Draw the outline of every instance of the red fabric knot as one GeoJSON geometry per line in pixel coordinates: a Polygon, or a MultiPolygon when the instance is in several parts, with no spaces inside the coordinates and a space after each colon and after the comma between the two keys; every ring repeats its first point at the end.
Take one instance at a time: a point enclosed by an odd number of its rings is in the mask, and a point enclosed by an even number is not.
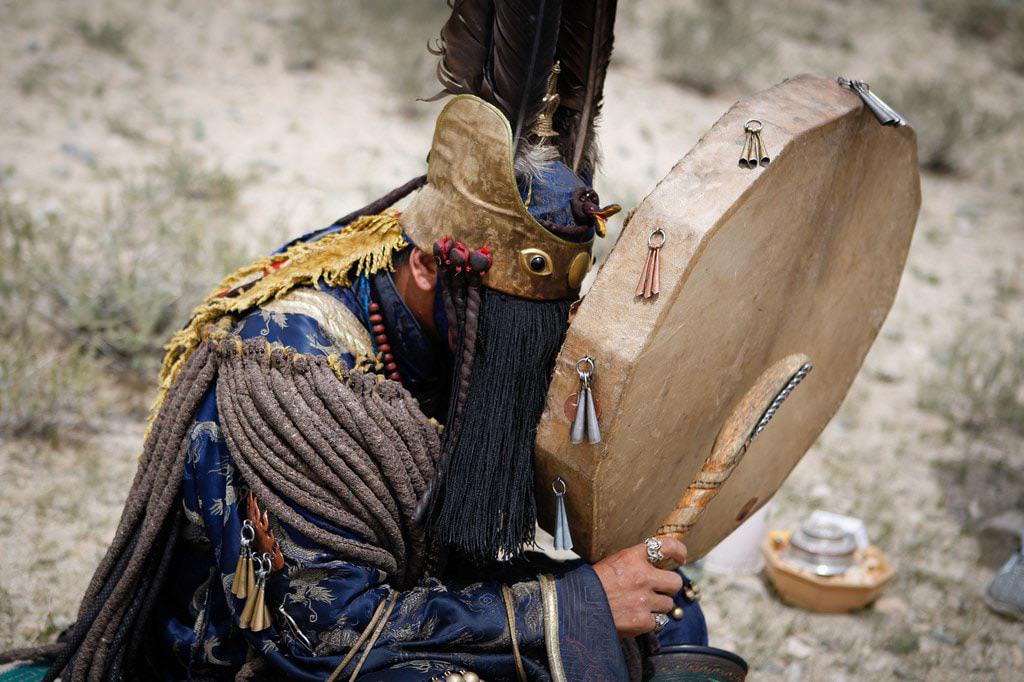
{"type": "Polygon", "coordinates": [[[483,276],[490,269],[493,264],[493,259],[490,246],[485,245],[481,248],[476,250],[469,255],[469,265],[471,270],[483,276]]]}
{"type": "Polygon", "coordinates": [[[470,253],[467,247],[460,242],[454,242],[448,253],[449,262],[455,273],[462,273],[468,271],[468,262],[470,253]]]}

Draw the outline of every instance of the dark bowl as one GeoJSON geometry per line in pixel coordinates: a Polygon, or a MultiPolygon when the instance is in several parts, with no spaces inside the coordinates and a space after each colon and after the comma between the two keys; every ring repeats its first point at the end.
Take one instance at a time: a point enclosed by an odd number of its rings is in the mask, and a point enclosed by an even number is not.
{"type": "Polygon", "coordinates": [[[726,650],[710,647],[691,645],[662,646],[657,654],[647,657],[650,668],[649,676],[645,678],[648,682],[744,682],[748,671],[748,664],[739,656],[726,650]]]}

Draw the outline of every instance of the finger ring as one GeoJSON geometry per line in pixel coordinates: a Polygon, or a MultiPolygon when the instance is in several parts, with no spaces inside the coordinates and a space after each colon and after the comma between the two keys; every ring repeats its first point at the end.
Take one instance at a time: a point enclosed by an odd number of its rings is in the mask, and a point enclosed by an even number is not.
{"type": "Polygon", "coordinates": [[[665,614],[661,613],[654,614],[655,622],[655,632],[659,632],[665,628],[669,622],[669,616],[665,614]]]}
{"type": "Polygon", "coordinates": [[[648,560],[653,564],[657,564],[665,559],[665,557],[661,550],[663,545],[663,542],[654,537],[649,537],[643,542],[646,546],[647,556],[648,560]]]}

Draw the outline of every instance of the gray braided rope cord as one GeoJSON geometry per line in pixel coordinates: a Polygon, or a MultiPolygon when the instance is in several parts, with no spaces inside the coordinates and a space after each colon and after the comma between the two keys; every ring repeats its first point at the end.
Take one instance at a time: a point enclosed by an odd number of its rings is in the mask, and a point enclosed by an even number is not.
{"type": "Polygon", "coordinates": [[[360,372],[347,372],[340,380],[325,358],[297,355],[281,348],[269,348],[262,340],[244,343],[240,354],[231,344],[221,344],[222,358],[218,380],[218,404],[227,445],[244,479],[267,509],[303,534],[337,552],[340,558],[382,569],[395,584],[410,584],[422,571],[424,541],[412,522],[418,495],[434,475],[433,464],[441,447],[438,427],[424,417],[409,394],[397,384],[360,372]],[[351,529],[369,541],[362,542],[328,532],[297,514],[282,498],[282,494],[298,501],[331,525],[351,529]],[[303,476],[296,486],[275,470],[275,453],[286,447],[305,465],[292,474],[303,476]]]}

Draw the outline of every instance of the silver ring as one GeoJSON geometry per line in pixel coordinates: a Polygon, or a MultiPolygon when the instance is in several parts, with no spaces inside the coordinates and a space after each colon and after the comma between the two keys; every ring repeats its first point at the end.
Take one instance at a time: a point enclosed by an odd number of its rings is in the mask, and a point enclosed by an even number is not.
{"type": "Polygon", "coordinates": [[[586,379],[592,376],[596,370],[596,364],[591,356],[585,356],[577,361],[575,368],[581,379],[586,379]],[[584,369],[586,367],[589,369],[584,369]]]}
{"type": "Polygon", "coordinates": [[[654,613],[655,625],[655,632],[659,632],[665,628],[668,624],[670,620],[669,616],[663,613],[654,613]]]}
{"type": "Polygon", "coordinates": [[[644,544],[646,545],[647,557],[650,562],[651,563],[656,565],[665,559],[665,555],[661,551],[663,544],[661,541],[654,537],[649,537],[644,540],[644,544]]]}
{"type": "Polygon", "coordinates": [[[647,244],[649,248],[660,248],[667,242],[667,231],[660,227],[658,227],[650,233],[647,239],[647,244]],[[660,243],[655,243],[654,239],[656,236],[660,236],[660,243]]]}
{"type": "Polygon", "coordinates": [[[259,568],[256,569],[256,573],[257,577],[267,577],[272,571],[273,564],[271,555],[268,553],[264,553],[254,558],[258,560],[259,564],[259,568]]]}

